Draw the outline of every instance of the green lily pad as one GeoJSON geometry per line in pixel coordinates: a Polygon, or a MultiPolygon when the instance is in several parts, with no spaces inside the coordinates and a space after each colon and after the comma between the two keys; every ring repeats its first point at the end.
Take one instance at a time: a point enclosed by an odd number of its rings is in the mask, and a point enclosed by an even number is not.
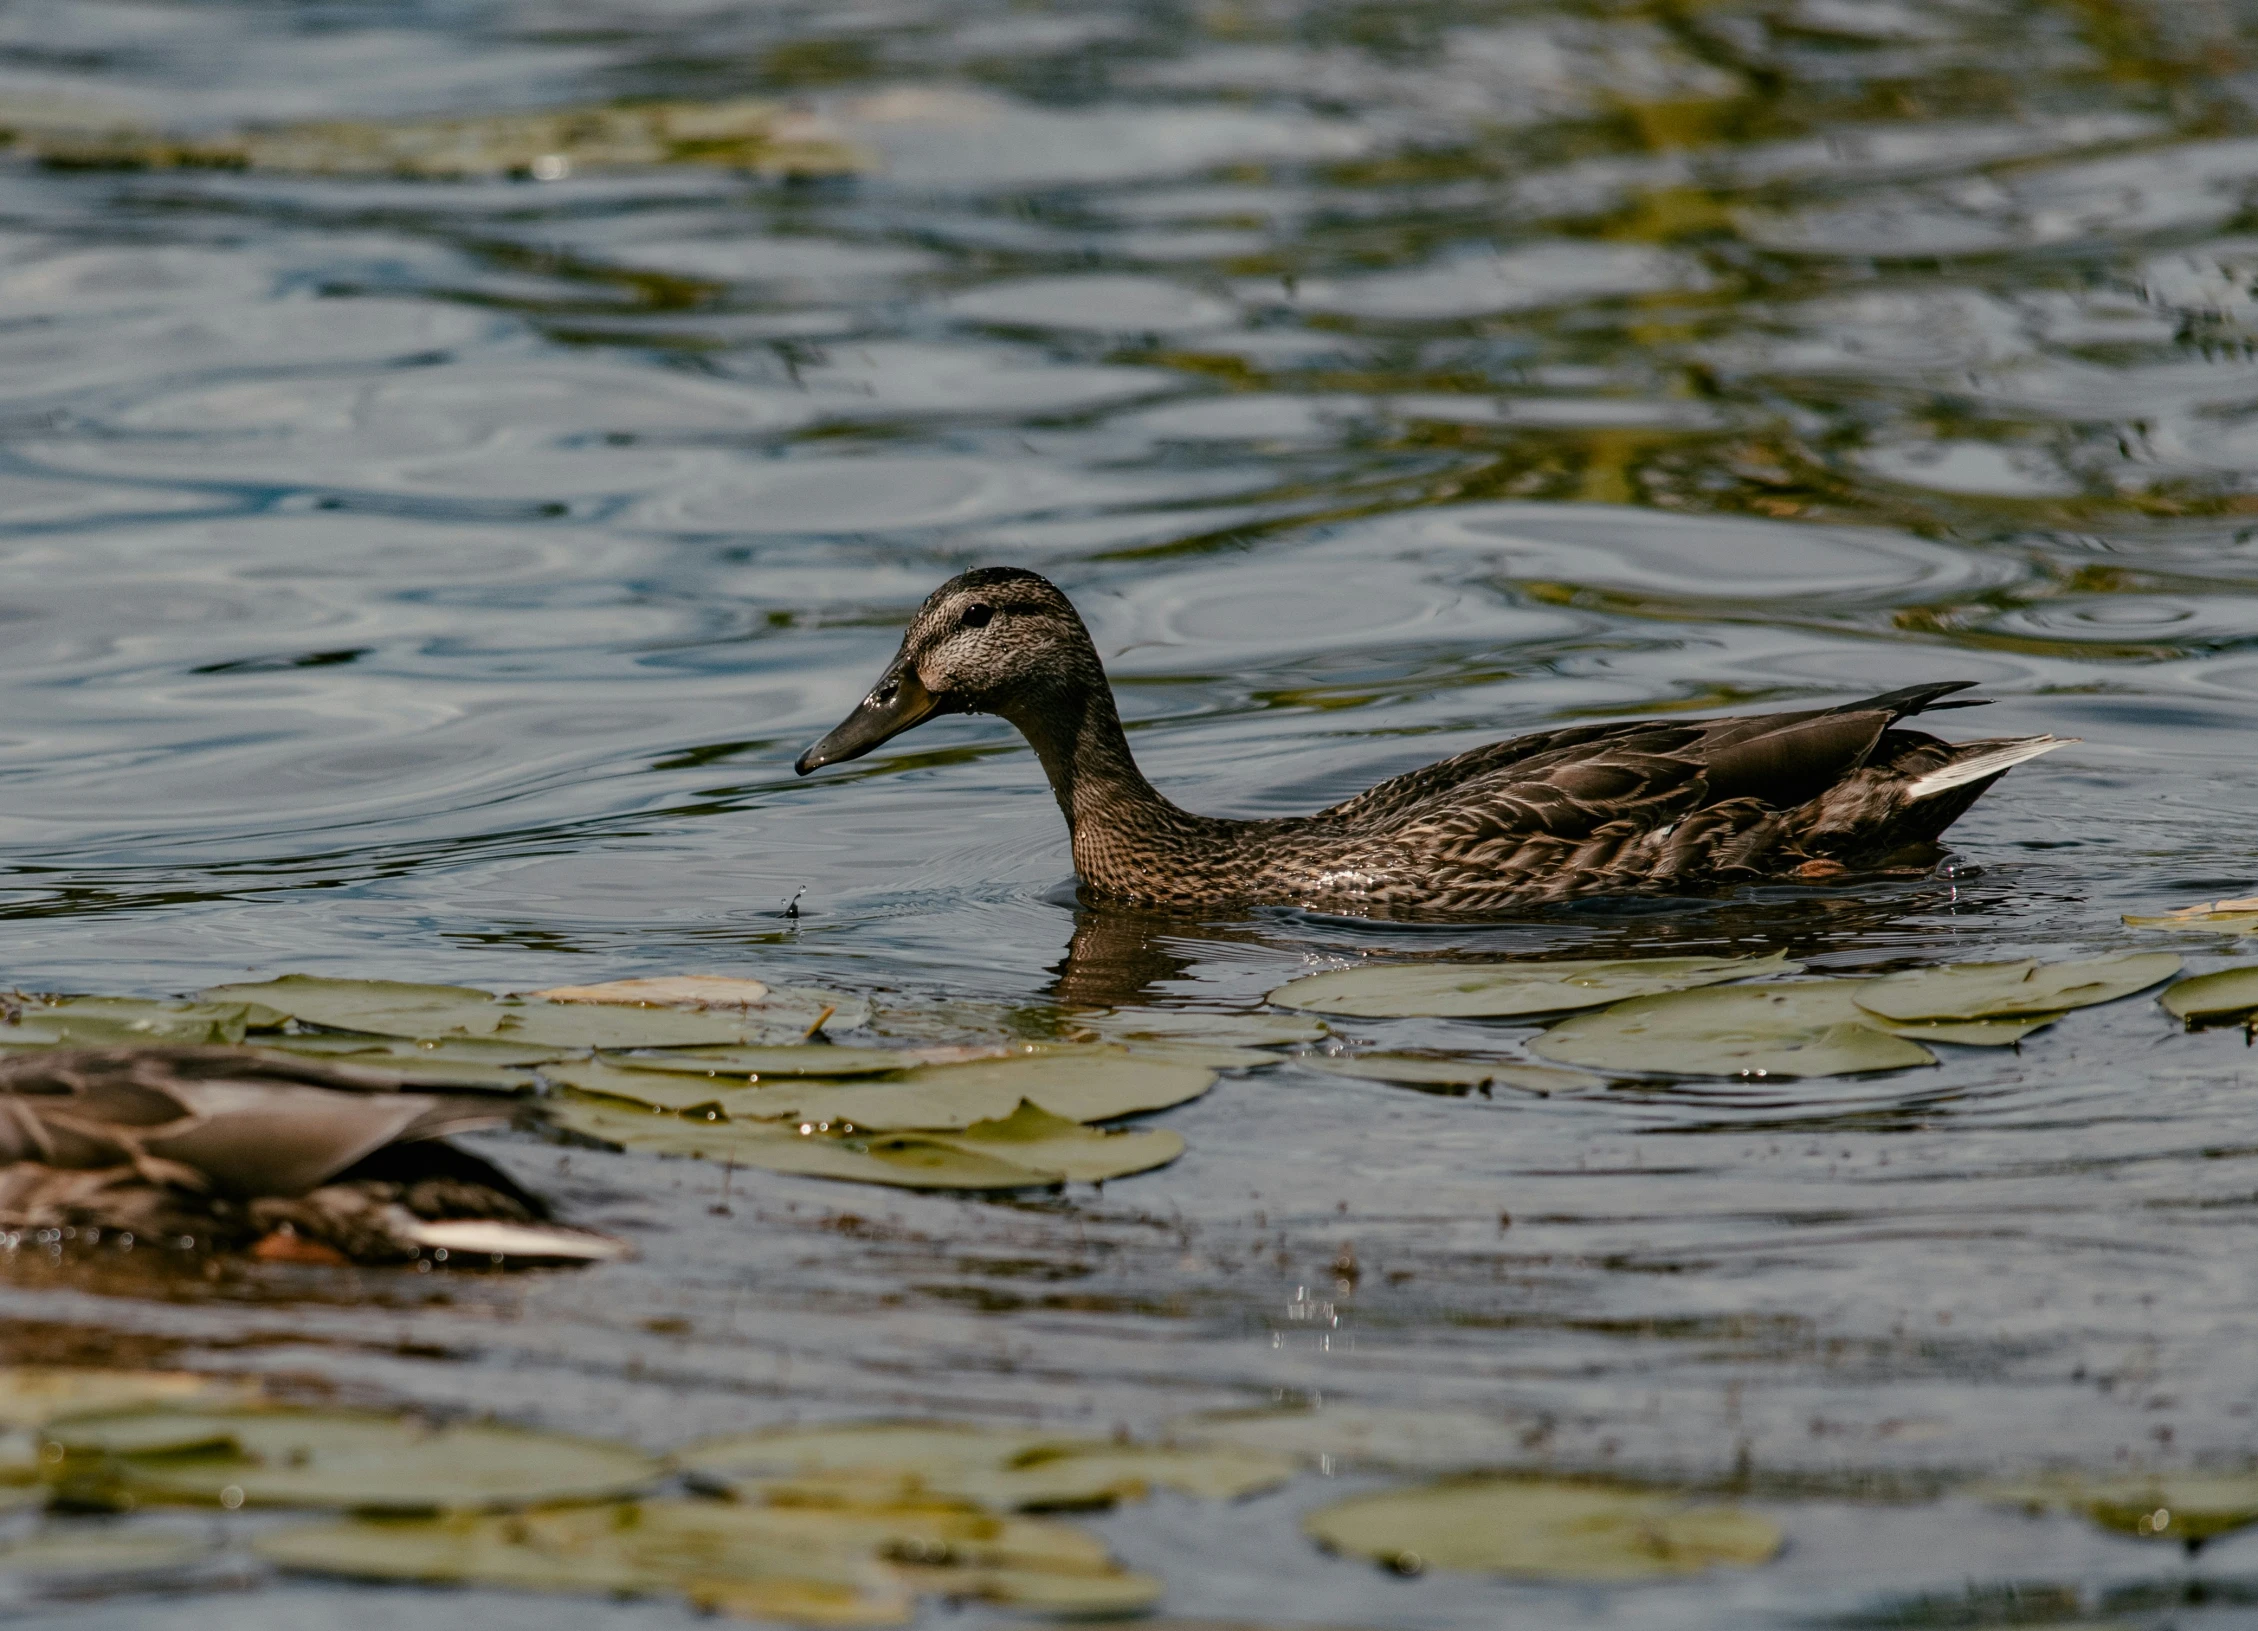
{"type": "Polygon", "coordinates": [[[764,1431],[693,1443],[672,1458],[703,1482],[743,1497],[757,1493],[790,1502],[958,1500],[996,1511],[1091,1509],[1142,1499],[1155,1487],[1213,1500],[1234,1500],[1282,1484],[1296,1470],[1292,1458],[1256,1447],[1145,1445],[1069,1438],[1033,1430],[931,1422],[862,1422],[764,1431]]]}
{"type": "Polygon", "coordinates": [[[1269,993],[1269,1000],[1283,1006],[1356,1017],[1513,1017],[1549,1014],[1599,1006],[1624,999],[1792,971],[1800,967],[1777,954],[1758,958],[1680,958],[1564,962],[1373,964],[1297,980],[1269,993]]]}
{"type": "Polygon", "coordinates": [[[13,1591],[45,1596],[83,1597],[104,1590],[153,1589],[213,1559],[219,1547],[215,1537],[184,1533],[175,1529],[131,1529],[122,1532],[92,1524],[52,1526],[0,1545],[0,1581],[13,1591]]]}
{"type": "Polygon", "coordinates": [[[922,1051],[816,1044],[773,1046],[700,1047],[655,1053],[611,1052],[602,1062],[618,1069],[676,1073],[741,1084],[777,1077],[843,1078],[881,1075],[915,1067],[922,1051]]]}
{"type": "Polygon", "coordinates": [[[248,1403],[260,1395],[258,1383],[191,1372],[35,1365],[0,1367],[0,1425],[35,1427],[60,1418],[98,1412],[111,1412],[155,1405],[227,1405],[248,1403]]]}
{"type": "Polygon", "coordinates": [[[2199,1543],[2258,1524],[2258,1473],[2231,1474],[2172,1474],[2090,1478],[2062,1473],[2021,1482],[1980,1486],[1977,1492],[1990,1500],[2034,1510],[2060,1509],[2076,1511],[2103,1527],[2140,1538],[2199,1543]]]}
{"type": "Polygon", "coordinates": [[[47,1436],[62,1456],[62,1479],[68,1488],[105,1491],[135,1502],[304,1507],[400,1512],[476,1510],[613,1498],[647,1484],[659,1470],[653,1460],[625,1446],[485,1424],[434,1427],[405,1419],[359,1412],[278,1409],[212,1412],[152,1410],[78,1416],[48,1425],[47,1436]]]}
{"type": "Polygon", "coordinates": [[[571,1051],[598,1048],[663,1047],[742,1042],[756,1038],[769,1026],[762,1010],[700,1010],[571,1003],[507,1003],[474,988],[401,982],[346,980],[294,975],[259,984],[219,987],[203,993],[208,1000],[256,1001],[311,1025],[420,1040],[456,1037],[482,1038],[537,1049],[571,1051]]]}
{"type": "Polygon", "coordinates": [[[952,1094],[999,1090],[1010,1093],[1013,1105],[1024,1099],[1055,1116],[1078,1122],[1098,1122],[1161,1110],[1196,1099],[1210,1090],[1216,1078],[1213,1069],[1161,1060],[1105,1047],[1069,1047],[1004,1059],[922,1067],[895,1078],[900,1087],[952,1094]]]}
{"type": "Polygon", "coordinates": [[[1130,1613],[1156,1599],[1159,1583],[1119,1568],[1098,1541],[1062,1524],[934,1503],[761,1505],[748,1502],[656,1500],[621,1505],[435,1521],[330,1523],[269,1531],[253,1543],[259,1554],[283,1568],[360,1578],[615,1594],[679,1594],[709,1612],[827,1626],[895,1625],[911,1617],[913,1590],[1035,1609],[1130,1613]]]}
{"type": "Polygon", "coordinates": [[[1358,1497],[1319,1510],[1304,1519],[1305,1531],[1331,1550],[1369,1557],[1403,1573],[1439,1567],[1566,1583],[1632,1582],[1698,1574],[1718,1565],[1755,1566],[1771,1560],[1783,1544],[1779,1530],[1766,1519],[1729,1506],[1699,1503],[1664,1493],[1556,1480],[1478,1479],[1358,1497]]]}
{"type": "Polygon", "coordinates": [[[194,1002],[79,995],[26,1004],[17,1022],[0,1026],[0,1043],[107,1047],[134,1044],[240,1044],[253,1017],[253,1005],[245,1002],[194,1002]]]}
{"type": "Polygon", "coordinates": [[[559,1125],[626,1149],[727,1161],[771,1171],[914,1188],[982,1190],[1055,1186],[1068,1180],[1096,1182],[1165,1165],[1183,1152],[1181,1136],[1164,1130],[1102,1134],[1024,1104],[1009,1115],[979,1122],[959,1131],[847,1134],[796,1123],[732,1119],[717,1106],[708,1114],[635,1111],[620,1103],[574,1093],[550,1101],[546,1108],[559,1125]]]}
{"type": "Polygon", "coordinates": [[[2023,1018],[1964,1021],[1910,1022],[1890,1021],[1869,1013],[1865,1022],[1896,1036],[1916,1041],[1983,1047],[2015,1045],[2031,1034],[2050,1025],[2062,1016],[2058,1013],[2046,1013],[2023,1018]]]}
{"type": "Polygon", "coordinates": [[[357,1063],[376,1069],[390,1069],[405,1061],[476,1068],[529,1069],[549,1061],[579,1056],[585,1051],[484,1037],[447,1036],[425,1039],[318,1032],[259,1037],[257,1045],[270,1050],[357,1063]]]}
{"type": "Polygon", "coordinates": [[[2192,1027],[2242,1017],[2258,1009],[2258,965],[2249,965],[2212,972],[2175,983],[2159,999],[2167,1011],[2192,1027]]]}
{"type": "Polygon", "coordinates": [[[1915,1041],[1887,1034],[1861,1012],[1853,997],[1868,982],[1817,980],[1712,988],[1636,998],[1598,1013],[1572,1016],[1531,1041],[1531,1050],[1548,1059],[1599,1070],[1671,1076],[1755,1076],[1808,1077],[1867,1073],[1934,1064],[1935,1056],[1915,1041]]]}
{"type": "Polygon", "coordinates": [[[2181,960],[2171,953],[2138,953],[2053,964],[2031,960],[1953,965],[1892,975],[1868,982],[1855,1000],[1867,1011],[1898,1022],[1973,1021],[2052,1014],[2121,999],[2169,978],[2181,968],[2181,960]]]}
{"type": "Polygon", "coordinates": [[[2127,926],[2194,930],[2233,934],[2258,933],[2258,896],[2202,903],[2159,915],[2126,915],[2121,919],[2127,926]]]}
{"type": "Polygon", "coordinates": [[[914,1086],[895,1078],[877,1079],[787,1078],[757,1085],[737,1085],[731,1079],[644,1070],[622,1070],[603,1062],[577,1062],[546,1067],[547,1078],[579,1090],[678,1113],[712,1108],[734,1122],[809,1123],[821,1131],[889,1132],[934,1130],[961,1131],[980,1121],[1009,1115],[1019,1101],[1008,1088],[984,1083],[956,1089],[914,1086]]]}
{"type": "Polygon", "coordinates": [[[1467,1091],[1502,1086],[1542,1096],[1588,1090],[1606,1085],[1600,1079],[1579,1073],[1511,1061],[1389,1053],[1371,1053],[1351,1055],[1299,1057],[1296,1063],[1325,1073],[1418,1088],[1467,1091]]]}

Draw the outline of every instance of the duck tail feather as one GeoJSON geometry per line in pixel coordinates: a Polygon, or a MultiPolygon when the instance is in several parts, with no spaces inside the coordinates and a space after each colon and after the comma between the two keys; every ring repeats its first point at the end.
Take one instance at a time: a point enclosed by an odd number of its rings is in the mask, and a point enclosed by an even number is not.
{"type": "Polygon", "coordinates": [[[2081,740],[2047,735],[1986,745],[1982,750],[1912,779],[1906,785],[1905,796],[1909,802],[1918,802],[1971,783],[1992,778],[2017,765],[2081,740]]]}
{"type": "Polygon", "coordinates": [[[1989,705],[1987,699],[1940,700],[1981,683],[1973,680],[1929,683],[1905,687],[1826,710],[1831,713],[1888,712],[1894,720],[1929,711],[1989,705]]]}

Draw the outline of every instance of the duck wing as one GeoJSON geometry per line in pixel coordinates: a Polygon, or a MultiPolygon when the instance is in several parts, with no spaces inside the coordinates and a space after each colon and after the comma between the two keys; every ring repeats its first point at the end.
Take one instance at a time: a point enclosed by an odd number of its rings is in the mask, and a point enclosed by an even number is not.
{"type": "Polygon", "coordinates": [[[1622,818],[1642,827],[1709,805],[1750,797],[1771,808],[1787,808],[1815,797],[1867,763],[1888,727],[1916,712],[1981,704],[1943,700],[1974,682],[1940,682],[1905,688],[1829,709],[1689,720],[1640,720],[1561,728],[1486,745],[1389,780],[1319,814],[1317,819],[1366,828],[1464,811],[1496,833],[1518,830],[1571,838],[1622,818]]]}

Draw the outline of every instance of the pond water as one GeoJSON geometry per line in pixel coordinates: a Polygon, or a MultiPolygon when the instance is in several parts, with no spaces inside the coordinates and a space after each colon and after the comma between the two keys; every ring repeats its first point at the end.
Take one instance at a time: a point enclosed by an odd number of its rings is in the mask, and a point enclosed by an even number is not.
{"type": "MultiPolygon", "coordinates": [[[[292,971],[530,987],[664,972],[748,973],[1047,1024],[1059,1006],[1247,1008],[1284,980],[1369,955],[1789,953],[1820,971],[2161,948],[2224,967],[2233,943],[2119,922],[2258,885],[2258,15],[2239,1],[1720,0],[1708,6],[1325,0],[860,0],[853,6],[23,3],[0,13],[0,123],[140,124],[193,134],[287,119],[458,114],[635,97],[785,97],[869,158],[863,174],[791,181],[691,165],[458,182],[0,164],[0,977],[27,989],[161,994],[292,971]],[[2005,779],[1960,825],[1936,877],[1425,929],[1305,917],[1151,920],[1076,905],[1064,829],[1030,752],[999,721],[952,718],[805,782],[791,759],[861,696],[930,586],[978,562],[1043,570],[1090,619],[1147,772],[1186,806],[1224,815],[1295,813],[1496,735],[1599,716],[1819,703],[1926,679],[1980,680],[1994,705],[1941,731],[2082,738],[2005,779]]],[[[1146,1434],[1184,1413],[1285,1401],[1479,1413],[1515,1433],[1512,1464],[1735,1484],[1788,1536],[1775,1564],[1634,1589],[1394,1576],[1313,1548],[1300,1514],[1392,1476],[1345,1467],[1229,1508],[1169,1496],[1090,1521],[1182,1618],[1325,1627],[2258,1624],[2258,1530],[2194,1555],[1954,1492],[1971,1474],[2244,1466],[2258,1446],[2258,1067],[2234,1030],[2185,1034],[2143,997],[1921,1071],[1809,1083],[1652,1082],[1569,1098],[1434,1096],[1282,1065],[1160,1116],[1190,1151],[1157,1174],[1022,1202],[902,1194],[494,1137],[480,1145],[642,1256],[584,1273],[429,1277],[269,1266],[167,1281],[16,1264],[0,1287],[14,1357],[155,1359],[669,1445],[771,1421],[928,1414],[1146,1434]]],[[[41,1610],[42,1626],[678,1626],[683,1608],[298,1584],[41,1610]]],[[[1375,1045],[1518,1050],[1531,1025],[1389,1020],[1337,1027],[1375,1045]]]]}

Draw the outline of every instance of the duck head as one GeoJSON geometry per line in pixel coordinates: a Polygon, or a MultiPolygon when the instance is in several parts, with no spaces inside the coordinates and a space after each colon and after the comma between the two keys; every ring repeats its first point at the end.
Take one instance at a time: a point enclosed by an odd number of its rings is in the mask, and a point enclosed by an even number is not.
{"type": "Polygon", "coordinates": [[[859,757],[930,717],[946,713],[988,713],[1019,722],[1062,696],[1104,685],[1103,671],[1084,625],[1064,595],[1041,575],[1019,568],[985,566],[953,577],[930,595],[905,632],[899,651],[866,697],[847,718],[796,760],[798,774],[859,757]]]}

